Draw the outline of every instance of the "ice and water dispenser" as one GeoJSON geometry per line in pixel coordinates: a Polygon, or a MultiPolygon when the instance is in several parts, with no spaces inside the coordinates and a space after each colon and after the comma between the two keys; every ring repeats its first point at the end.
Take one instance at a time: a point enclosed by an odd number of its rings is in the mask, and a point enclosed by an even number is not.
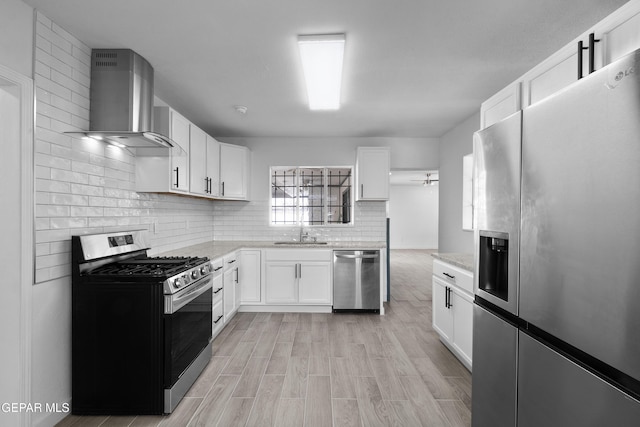
{"type": "Polygon", "coordinates": [[[479,236],[479,277],[478,288],[492,295],[505,301],[509,301],[508,279],[509,275],[509,237],[508,233],[488,232],[480,231],[479,236]]]}

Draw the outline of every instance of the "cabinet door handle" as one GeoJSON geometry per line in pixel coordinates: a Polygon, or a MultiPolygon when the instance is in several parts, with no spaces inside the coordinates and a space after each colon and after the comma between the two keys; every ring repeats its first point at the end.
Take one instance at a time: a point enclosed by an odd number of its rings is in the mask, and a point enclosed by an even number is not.
{"type": "Polygon", "coordinates": [[[299,274],[298,273],[298,278],[301,278],[302,277],[301,272],[302,272],[301,265],[302,264],[298,264],[299,274]]]}
{"type": "Polygon", "coordinates": [[[578,42],[577,55],[577,77],[579,81],[583,76],[582,51],[588,49],[588,47],[584,47],[584,44],[582,40],[578,42]]]}
{"type": "Polygon", "coordinates": [[[176,180],[175,187],[178,188],[179,186],[179,167],[176,167],[174,170],[176,174],[176,180]]]}
{"type": "Polygon", "coordinates": [[[360,193],[361,198],[364,198],[364,184],[361,184],[361,193],[360,191],[361,195],[360,193]]]}
{"type": "Polygon", "coordinates": [[[216,324],[222,319],[223,315],[221,315],[212,323],[216,324]]]}
{"type": "Polygon", "coordinates": [[[208,177],[206,177],[204,178],[205,182],[205,193],[209,193],[209,182],[208,177]]]}
{"type": "Polygon", "coordinates": [[[589,53],[589,74],[590,74],[595,71],[595,43],[599,42],[601,40],[599,39],[595,39],[595,34],[590,32],[589,37],[589,47],[588,45],[589,53]]]}
{"type": "Polygon", "coordinates": [[[444,275],[450,278],[455,280],[455,276],[453,275],[448,274],[447,272],[443,272],[443,276],[444,275]]]}
{"type": "Polygon", "coordinates": [[[218,267],[213,270],[214,272],[218,271],[224,267],[220,266],[218,267]]]}
{"type": "Polygon", "coordinates": [[[235,283],[239,283],[239,268],[237,268],[235,269],[236,275],[235,283]]]}
{"type": "Polygon", "coordinates": [[[219,292],[224,288],[221,287],[219,288],[215,291],[214,290],[213,294],[217,294],[219,292]]]}
{"type": "Polygon", "coordinates": [[[590,33],[589,36],[588,46],[584,48],[584,42],[579,40],[578,45],[578,80],[584,77],[583,75],[582,54],[582,50],[588,50],[588,75],[595,71],[595,44],[601,40],[595,38],[595,33],[590,33]]]}
{"type": "Polygon", "coordinates": [[[226,195],[225,194],[225,184],[226,183],[222,182],[222,196],[226,195]]]}

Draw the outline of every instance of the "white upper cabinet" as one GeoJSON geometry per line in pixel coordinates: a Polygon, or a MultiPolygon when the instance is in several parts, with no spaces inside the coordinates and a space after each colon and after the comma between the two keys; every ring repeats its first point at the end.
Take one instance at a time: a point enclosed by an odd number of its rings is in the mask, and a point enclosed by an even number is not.
{"type": "Polygon", "coordinates": [[[484,102],[481,107],[481,128],[485,128],[522,108],[529,106],[559,91],[577,81],[580,76],[585,77],[592,71],[597,70],[640,48],[640,1],[630,1],[598,23],[529,71],[519,79],[484,102]]]}
{"type": "Polygon", "coordinates": [[[223,143],[220,143],[220,198],[226,199],[247,200],[248,184],[249,158],[249,151],[246,147],[223,143]]]}
{"type": "Polygon", "coordinates": [[[171,121],[171,132],[170,137],[181,146],[181,150],[171,149],[171,172],[176,175],[172,181],[172,189],[185,192],[189,192],[189,156],[190,124],[188,120],[176,112],[172,110],[170,111],[171,121]]]}
{"type": "Polygon", "coordinates": [[[481,128],[487,127],[507,117],[521,109],[521,85],[519,81],[508,86],[481,104],[481,110],[480,114],[481,120],[481,128]]]}
{"type": "Polygon", "coordinates": [[[220,194],[220,144],[217,140],[206,134],[206,176],[209,181],[209,191],[208,195],[212,197],[218,197],[220,194]]]}
{"type": "Polygon", "coordinates": [[[627,54],[632,52],[640,47],[640,7],[636,4],[634,8],[631,2],[619,9],[624,12],[616,15],[612,15],[603,22],[603,37],[606,42],[606,49],[604,59],[606,64],[610,63],[627,54]]]}
{"type": "Polygon", "coordinates": [[[356,176],[357,178],[356,201],[385,201],[389,199],[390,148],[386,147],[358,147],[356,159],[356,176]]]}
{"type": "Polygon", "coordinates": [[[176,193],[215,199],[247,200],[250,151],[245,147],[221,143],[196,126],[170,107],[154,107],[154,130],[172,139],[177,145],[170,150],[169,156],[159,154],[152,149],[141,151],[136,158],[136,191],[145,192],[176,193]]]}
{"type": "Polygon", "coordinates": [[[219,142],[191,123],[190,158],[190,193],[206,197],[217,197],[219,193],[219,142]]]}
{"type": "Polygon", "coordinates": [[[190,122],[170,107],[154,107],[154,130],[171,138],[177,145],[170,150],[170,156],[153,156],[153,150],[146,151],[144,156],[139,154],[136,158],[136,190],[143,192],[166,192],[189,193],[189,159],[190,137],[190,122]]]}
{"type": "Polygon", "coordinates": [[[206,133],[191,123],[190,128],[190,190],[192,194],[204,195],[205,197],[209,192],[209,182],[207,174],[207,137],[206,133]]]}

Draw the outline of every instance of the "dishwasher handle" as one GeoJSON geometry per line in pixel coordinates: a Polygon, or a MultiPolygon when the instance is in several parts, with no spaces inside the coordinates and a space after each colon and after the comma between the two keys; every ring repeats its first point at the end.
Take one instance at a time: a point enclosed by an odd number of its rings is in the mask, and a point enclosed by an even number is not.
{"type": "Polygon", "coordinates": [[[371,259],[378,258],[380,254],[363,254],[359,255],[343,254],[335,254],[336,259],[337,258],[358,259],[371,259]]]}

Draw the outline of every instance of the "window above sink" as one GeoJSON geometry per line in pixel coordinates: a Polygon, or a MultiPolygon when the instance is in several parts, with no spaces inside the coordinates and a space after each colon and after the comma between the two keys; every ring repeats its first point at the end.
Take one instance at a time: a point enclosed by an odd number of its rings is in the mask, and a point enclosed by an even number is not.
{"type": "Polygon", "coordinates": [[[276,226],[341,226],[353,224],[353,169],[350,165],[343,167],[271,167],[270,224],[276,226]]]}

